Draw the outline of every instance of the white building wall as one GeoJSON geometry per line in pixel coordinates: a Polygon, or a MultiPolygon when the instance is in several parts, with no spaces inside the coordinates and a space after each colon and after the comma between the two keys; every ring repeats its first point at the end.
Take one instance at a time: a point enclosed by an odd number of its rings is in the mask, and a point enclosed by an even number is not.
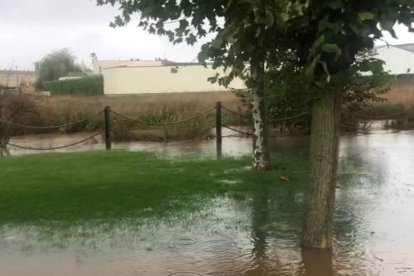
{"type": "Polygon", "coordinates": [[[386,72],[387,70],[391,75],[405,74],[409,73],[414,74],[414,53],[409,51],[392,46],[386,47],[388,46],[382,46],[377,48],[378,55],[375,57],[382,60],[386,63],[385,68],[386,72]]]}
{"type": "MultiPolygon", "coordinates": [[[[104,95],[138,94],[143,93],[163,93],[186,92],[208,92],[229,90],[215,83],[214,85],[206,80],[215,75],[217,71],[210,68],[206,68],[200,65],[193,65],[178,68],[178,73],[171,73],[172,66],[115,68],[107,69],[103,70],[104,84],[104,95]]],[[[230,88],[241,89],[245,88],[244,83],[241,79],[236,79],[230,84],[230,88]]]]}

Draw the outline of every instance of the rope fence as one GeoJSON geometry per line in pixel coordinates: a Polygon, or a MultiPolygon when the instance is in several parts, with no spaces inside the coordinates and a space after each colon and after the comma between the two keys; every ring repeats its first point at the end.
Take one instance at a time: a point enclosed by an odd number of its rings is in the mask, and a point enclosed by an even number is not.
{"type": "Polygon", "coordinates": [[[225,125],[221,126],[223,127],[230,130],[235,132],[238,133],[239,133],[246,136],[253,136],[254,134],[255,133],[246,132],[232,127],[225,125]]]}
{"type": "Polygon", "coordinates": [[[46,151],[53,150],[57,150],[70,147],[81,144],[96,137],[96,136],[101,135],[101,132],[98,132],[86,138],[76,142],[69,144],[60,146],[44,148],[40,148],[25,146],[20,145],[12,143],[9,142],[8,145],[14,147],[21,149],[27,150],[46,151]]]}
{"type": "Polygon", "coordinates": [[[127,116],[112,110],[111,111],[113,114],[129,121],[134,122],[141,124],[143,124],[149,126],[169,126],[181,124],[189,122],[209,115],[209,113],[215,109],[216,108],[211,108],[193,117],[178,121],[165,123],[154,123],[146,121],[141,119],[135,118],[131,118],[127,116]]]}
{"type": "Polygon", "coordinates": [[[403,115],[407,112],[404,111],[388,115],[383,115],[375,116],[364,114],[356,111],[352,111],[351,109],[352,114],[356,116],[357,117],[370,120],[380,120],[391,119],[399,117],[402,115],[403,115]]]}
{"type": "Polygon", "coordinates": [[[227,108],[225,106],[221,106],[223,110],[224,110],[232,114],[242,118],[249,119],[247,120],[252,120],[251,116],[250,116],[243,114],[237,112],[227,108]]]}
{"type": "Polygon", "coordinates": [[[287,117],[275,119],[272,119],[268,121],[270,123],[286,121],[296,119],[304,116],[310,113],[308,112],[310,111],[304,111],[306,112],[299,113],[299,114],[287,117]]]}
{"type": "Polygon", "coordinates": [[[88,121],[104,113],[103,109],[102,111],[88,117],[75,121],[60,125],[44,126],[32,126],[16,123],[8,121],[5,121],[0,119],[0,123],[1,123],[15,127],[29,129],[43,129],[41,130],[50,129],[57,129],[64,128],[78,124],[88,121]]]}
{"type": "MultiPolygon", "coordinates": [[[[113,132],[111,116],[112,115],[137,124],[146,126],[161,127],[182,125],[202,118],[209,118],[215,110],[215,123],[209,121],[208,126],[201,130],[182,137],[174,138],[168,137],[170,134],[155,140],[141,137],[136,139],[137,141],[148,142],[174,142],[190,140],[209,134],[209,138],[215,137],[216,141],[217,156],[221,156],[222,148],[222,138],[227,137],[238,137],[243,136],[250,137],[255,136],[253,132],[222,123],[222,111],[238,117],[248,119],[250,128],[252,119],[251,116],[237,112],[226,107],[217,102],[215,106],[197,114],[189,118],[171,122],[152,122],[138,118],[133,118],[129,116],[113,110],[112,111],[108,105],[105,109],[98,112],[85,118],[64,124],[47,126],[32,126],[4,120],[0,120],[0,125],[11,126],[15,128],[30,129],[40,129],[44,130],[51,129],[59,129],[64,128],[85,122],[103,115],[101,118],[103,121],[103,129],[85,138],[75,142],[64,145],[45,147],[35,147],[17,144],[9,141],[1,146],[10,146],[20,149],[29,150],[44,151],[57,150],[75,146],[86,142],[93,139],[99,135],[103,136],[106,150],[112,149],[112,140],[113,132]],[[236,134],[223,135],[221,130],[224,128],[232,131],[236,134]]],[[[307,110],[298,114],[282,118],[276,118],[268,120],[268,123],[282,122],[301,118],[311,112],[307,110]]],[[[372,119],[395,118],[405,113],[403,112],[393,114],[389,116],[368,116],[354,111],[353,113],[357,116],[372,119]]],[[[283,137],[295,135],[291,133],[283,134],[271,135],[268,137],[283,137]]],[[[309,128],[300,130],[299,135],[309,131],[309,128]]],[[[116,121],[112,123],[120,123],[116,121]]]]}

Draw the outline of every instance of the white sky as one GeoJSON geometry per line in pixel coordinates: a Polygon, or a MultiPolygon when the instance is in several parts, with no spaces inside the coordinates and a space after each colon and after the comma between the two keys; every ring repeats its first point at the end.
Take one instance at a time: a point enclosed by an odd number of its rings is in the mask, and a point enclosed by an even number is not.
{"type": "MultiPolygon", "coordinates": [[[[34,62],[39,60],[49,52],[63,48],[69,48],[78,58],[78,62],[84,61],[87,66],[91,65],[90,53],[95,52],[100,59],[127,59],[131,58],[152,59],[159,57],[181,62],[192,61],[196,58],[199,48],[202,43],[198,43],[194,48],[184,44],[175,46],[169,43],[166,38],[150,34],[132,24],[126,27],[113,29],[109,27],[109,23],[118,12],[116,8],[110,6],[96,7],[96,0],[0,0],[0,69],[10,68],[29,69],[34,69],[34,62]]],[[[414,35],[407,32],[404,27],[397,27],[399,37],[397,41],[387,36],[387,41],[392,44],[414,43],[414,35]]]]}

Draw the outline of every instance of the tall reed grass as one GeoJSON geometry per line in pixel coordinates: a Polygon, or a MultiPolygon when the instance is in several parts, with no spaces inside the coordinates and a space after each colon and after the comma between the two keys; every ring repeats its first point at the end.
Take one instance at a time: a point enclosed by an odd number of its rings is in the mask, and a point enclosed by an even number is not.
{"type": "MultiPolygon", "coordinates": [[[[36,108],[35,115],[30,119],[30,124],[43,126],[54,125],[59,125],[83,119],[99,112],[106,106],[110,106],[111,110],[115,111],[128,117],[152,123],[170,123],[188,119],[214,107],[216,102],[221,102],[223,106],[247,116],[249,111],[232,92],[206,92],[204,93],[149,94],[125,96],[102,96],[84,97],[68,96],[34,97],[36,108]]],[[[112,114],[112,123],[114,138],[118,140],[132,140],[136,139],[159,140],[166,140],[181,139],[192,136],[214,126],[214,110],[212,110],[209,117],[203,116],[193,121],[171,126],[150,126],[132,121],[112,114]]],[[[65,128],[59,129],[60,132],[96,131],[103,128],[103,114],[99,117],[65,128]]],[[[225,113],[224,121],[230,123],[240,123],[240,118],[225,113]]]]}

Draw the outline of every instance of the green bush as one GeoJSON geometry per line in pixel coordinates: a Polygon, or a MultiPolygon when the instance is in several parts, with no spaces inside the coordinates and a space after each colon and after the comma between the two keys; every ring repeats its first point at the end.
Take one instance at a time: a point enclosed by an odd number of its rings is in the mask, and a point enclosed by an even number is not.
{"type": "Polygon", "coordinates": [[[51,81],[43,82],[43,90],[50,91],[52,95],[80,95],[89,96],[100,95],[104,95],[103,86],[103,77],[100,75],[96,76],[91,76],[83,77],[79,79],[75,79],[58,81],[51,81]]]}

